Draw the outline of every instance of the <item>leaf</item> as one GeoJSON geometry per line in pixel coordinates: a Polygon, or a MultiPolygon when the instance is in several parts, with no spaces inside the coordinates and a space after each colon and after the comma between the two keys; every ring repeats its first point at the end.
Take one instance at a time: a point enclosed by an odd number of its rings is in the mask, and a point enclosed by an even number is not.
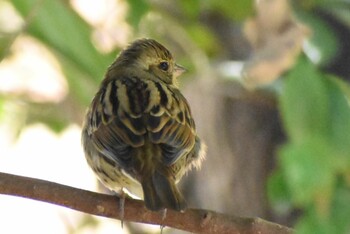
{"type": "Polygon", "coordinates": [[[211,53],[214,53],[219,50],[219,46],[213,34],[207,28],[196,24],[186,25],[186,29],[193,40],[194,41],[195,41],[197,46],[205,51],[206,51],[207,54],[211,55],[211,53]]]}
{"type": "Polygon", "coordinates": [[[83,90],[87,83],[97,85],[102,78],[108,65],[113,61],[115,55],[102,55],[94,46],[91,41],[91,27],[83,20],[77,14],[65,1],[46,1],[24,0],[13,0],[12,3],[22,16],[26,19],[28,24],[26,29],[28,34],[38,39],[48,47],[57,57],[63,63],[68,64],[79,72],[70,73],[71,69],[67,69],[63,66],[69,84],[78,83],[75,88],[69,90],[83,103],[87,103],[87,99],[78,93],[83,90]],[[83,75],[77,77],[76,73],[83,75]]]}
{"type": "Polygon", "coordinates": [[[284,90],[279,99],[282,113],[283,121],[289,136],[292,141],[299,142],[312,135],[326,136],[328,135],[330,118],[329,107],[329,103],[326,84],[323,77],[310,62],[303,58],[301,58],[293,70],[287,75],[284,86],[284,90]]]}
{"type": "Polygon", "coordinates": [[[320,217],[317,213],[315,209],[311,205],[311,208],[308,208],[306,213],[298,222],[295,229],[297,234],[311,234],[309,233],[326,234],[335,233],[337,232],[333,232],[334,228],[329,225],[328,219],[320,217]]]}
{"type": "Polygon", "coordinates": [[[297,14],[298,18],[312,29],[312,35],[308,42],[307,46],[305,47],[305,51],[312,61],[320,65],[324,65],[331,61],[337,54],[338,49],[340,48],[339,44],[339,40],[333,30],[331,26],[323,19],[318,16],[313,12],[308,12],[298,11],[297,14]]]}
{"type": "Polygon", "coordinates": [[[242,20],[251,15],[253,12],[254,1],[250,0],[237,0],[233,1],[217,0],[210,0],[211,8],[215,9],[230,18],[235,21],[240,20],[242,20]]]}
{"type": "Polygon", "coordinates": [[[349,233],[350,227],[350,222],[349,224],[350,216],[350,190],[342,185],[338,185],[337,191],[335,193],[331,207],[331,211],[329,215],[325,216],[318,213],[314,206],[310,206],[307,210],[306,214],[299,220],[296,226],[296,233],[300,234],[319,233],[324,233],[326,234],[331,233],[344,234],[349,233]]]}
{"type": "Polygon", "coordinates": [[[28,32],[61,53],[65,55],[65,57],[90,74],[93,79],[99,79],[109,61],[104,56],[99,53],[93,45],[90,39],[91,35],[91,29],[88,24],[79,17],[69,6],[62,1],[45,1],[23,0],[13,0],[12,2],[20,13],[25,17],[32,13],[28,27],[28,32]]]}
{"type": "Polygon", "coordinates": [[[178,1],[180,8],[181,6],[181,11],[187,16],[192,19],[195,20],[197,19],[200,13],[201,7],[201,1],[199,0],[190,0],[192,1],[185,0],[182,0],[178,1]]]}
{"type": "Polygon", "coordinates": [[[349,104],[350,102],[350,87],[349,83],[348,83],[341,79],[335,76],[329,75],[328,76],[330,80],[331,78],[331,81],[337,85],[341,91],[345,96],[348,102],[349,104]]]}
{"type": "Polygon", "coordinates": [[[314,137],[306,139],[302,142],[295,144],[292,143],[284,146],[279,152],[280,156],[281,165],[288,187],[291,192],[292,201],[297,205],[302,206],[308,205],[316,202],[317,205],[320,212],[327,212],[330,197],[332,193],[333,187],[335,180],[336,164],[333,158],[333,152],[326,139],[314,136],[314,137]]]}
{"type": "Polygon", "coordinates": [[[127,0],[127,1],[129,5],[128,17],[127,18],[128,22],[132,25],[133,28],[138,28],[139,23],[142,18],[150,9],[150,8],[147,2],[143,0],[127,0]]]}
{"type": "Polygon", "coordinates": [[[1,28],[0,31],[0,62],[7,56],[9,52],[9,48],[13,42],[14,38],[14,35],[8,34],[4,34],[6,33],[1,32],[1,28]]]}
{"type": "Polygon", "coordinates": [[[276,211],[280,214],[287,213],[291,208],[291,204],[290,200],[291,200],[290,192],[286,183],[286,181],[281,171],[279,171],[281,170],[275,171],[273,175],[271,175],[268,179],[267,187],[268,197],[271,202],[273,206],[275,211],[276,211]]]}
{"type": "Polygon", "coordinates": [[[346,94],[342,91],[346,89],[344,88],[349,88],[348,84],[344,84],[335,78],[327,79],[330,99],[330,111],[331,115],[330,124],[330,139],[337,154],[334,156],[339,156],[334,160],[338,160],[339,164],[339,168],[343,171],[348,170],[349,173],[350,163],[350,107],[349,103],[350,99],[346,97],[346,94]],[[347,87],[343,87],[339,85],[342,84],[347,87]]]}
{"type": "Polygon", "coordinates": [[[350,222],[349,224],[350,216],[350,192],[349,188],[345,185],[341,184],[338,189],[335,195],[332,212],[330,216],[331,218],[331,225],[337,229],[332,233],[349,233],[350,229],[350,222]]]}
{"type": "Polygon", "coordinates": [[[4,109],[5,103],[5,99],[1,94],[0,97],[0,121],[1,123],[5,115],[5,107],[4,109]]]}

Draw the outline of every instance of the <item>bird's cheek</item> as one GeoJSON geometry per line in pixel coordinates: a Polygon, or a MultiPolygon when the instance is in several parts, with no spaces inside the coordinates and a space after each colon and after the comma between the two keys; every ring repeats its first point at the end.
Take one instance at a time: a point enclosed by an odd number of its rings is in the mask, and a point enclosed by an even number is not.
{"type": "Polygon", "coordinates": [[[179,85],[178,79],[174,76],[173,75],[172,82],[171,83],[176,87],[180,86],[179,85]]]}

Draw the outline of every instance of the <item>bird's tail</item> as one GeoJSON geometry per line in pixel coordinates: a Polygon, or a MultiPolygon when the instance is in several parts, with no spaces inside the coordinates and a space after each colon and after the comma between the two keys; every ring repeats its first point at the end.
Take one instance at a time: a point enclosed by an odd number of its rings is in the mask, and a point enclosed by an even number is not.
{"type": "Polygon", "coordinates": [[[158,171],[155,171],[152,176],[145,178],[142,182],[142,186],[144,195],[144,199],[146,207],[150,210],[157,211],[166,208],[172,209],[178,211],[184,211],[187,206],[186,202],[181,193],[178,189],[173,178],[166,176],[158,171]]]}

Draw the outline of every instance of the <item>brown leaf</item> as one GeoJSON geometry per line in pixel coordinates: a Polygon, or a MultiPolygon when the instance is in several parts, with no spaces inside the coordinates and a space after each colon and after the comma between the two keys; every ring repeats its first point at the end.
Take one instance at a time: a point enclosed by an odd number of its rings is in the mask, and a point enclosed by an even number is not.
{"type": "Polygon", "coordinates": [[[304,39],[310,34],[310,30],[304,25],[298,22],[293,15],[287,0],[259,0],[256,6],[257,10],[257,17],[247,20],[244,26],[244,32],[253,49],[253,53],[250,59],[246,61],[243,70],[244,85],[249,88],[254,88],[260,85],[267,84],[275,80],[285,71],[292,67],[297,57],[301,52],[304,39]]]}

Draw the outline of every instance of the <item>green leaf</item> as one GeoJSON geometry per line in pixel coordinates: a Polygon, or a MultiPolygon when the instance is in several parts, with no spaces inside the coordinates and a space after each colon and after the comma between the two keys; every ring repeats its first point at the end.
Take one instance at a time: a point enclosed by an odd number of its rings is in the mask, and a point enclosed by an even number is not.
{"type": "Polygon", "coordinates": [[[281,171],[279,170],[275,171],[273,175],[271,175],[268,179],[267,187],[268,197],[272,204],[274,208],[274,210],[280,214],[287,213],[291,208],[291,201],[290,192],[286,183],[286,181],[281,171]]]}
{"type": "MultiPolygon", "coordinates": [[[[9,48],[13,42],[14,40],[14,35],[12,34],[6,34],[2,32],[1,33],[1,28],[0,31],[0,62],[7,56],[9,52],[9,48]]],[[[0,6],[1,8],[1,4],[0,6]]]]}
{"type": "Polygon", "coordinates": [[[26,19],[28,24],[26,29],[28,34],[38,39],[43,43],[56,55],[60,62],[74,68],[76,72],[71,73],[72,69],[69,69],[65,66],[62,67],[67,78],[69,84],[77,84],[73,89],[70,85],[70,91],[83,103],[87,103],[87,98],[79,93],[85,90],[86,84],[97,86],[104,74],[107,67],[114,59],[115,55],[104,55],[97,51],[91,40],[91,27],[83,20],[77,14],[66,1],[46,1],[24,0],[13,0],[12,3],[22,16],[26,19]],[[75,76],[78,72],[81,76],[75,76]]]}
{"type": "Polygon", "coordinates": [[[142,18],[150,9],[149,5],[146,1],[142,0],[127,0],[127,1],[129,5],[128,17],[127,18],[128,21],[135,29],[138,28],[139,23],[142,18]]]}
{"type": "Polygon", "coordinates": [[[350,87],[349,83],[348,83],[341,79],[337,77],[330,75],[328,75],[329,79],[338,86],[341,91],[345,96],[348,101],[349,104],[350,102],[350,87]]]}
{"type": "Polygon", "coordinates": [[[315,206],[309,206],[305,214],[298,222],[296,226],[296,233],[301,234],[318,233],[322,233],[326,234],[331,233],[344,234],[349,233],[350,227],[350,222],[349,224],[350,216],[350,192],[349,188],[345,188],[344,185],[338,185],[338,188],[335,193],[331,206],[331,212],[327,215],[322,215],[318,213],[315,206]]]}
{"type": "Polygon", "coordinates": [[[210,3],[212,8],[232,19],[236,21],[245,19],[247,17],[252,15],[253,11],[254,1],[250,0],[237,0],[233,1],[219,0],[211,0],[210,3]]]}
{"type": "Polygon", "coordinates": [[[0,122],[1,122],[5,115],[5,107],[4,109],[5,103],[5,98],[2,96],[0,96],[0,122]]]}
{"type": "Polygon", "coordinates": [[[308,234],[312,233],[323,234],[338,233],[333,231],[335,228],[329,225],[329,221],[326,217],[322,217],[317,213],[315,208],[311,206],[307,209],[307,210],[306,214],[299,220],[296,226],[296,234],[308,234]]]}
{"type": "Polygon", "coordinates": [[[191,24],[186,26],[188,33],[191,37],[196,43],[202,50],[206,51],[206,54],[210,55],[217,52],[219,50],[219,46],[217,42],[217,40],[211,32],[207,28],[200,25],[195,24],[191,24]]]}
{"type": "Polygon", "coordinates": [[[331,220],[331,225],[336,228],[335,232],[332,233],[349,233],[350,229],[350,221],[349,223],[350,217],[350,191],[349,187],[345,187],[346,185],[342,184],[344,185],[340,185],[335,195],[334,202],[332,208],[332,212],[330,216],[331,220]]]}
{"type": "Polygon", "coordinates": [[[91,29],[89,25],[78,16],[76,12],[71,9],[68,4],[65,4],[64,1],[46,1],[24,0],[13,0],[12,3],[21,14],[22,16],[26,17],[29,15],[33,16],[29,20],[27,31],[58,52],[63,54],[68,60],[88,73],[93,80],[99,80],[110,60],[98,52],[91,42],[91,29]]]}
{"type": "Polygon", "coordinates": [[[288,187],[291,192],[292,200],[296,205],[303,206],[313,203],[315,201],[321,212],[327,212],[330,196],[332,193],[333,187],[335,180],[335,162],[333,158],[333,152],[326,139],[315,137],[306,139],[298,144],[289,144],[280,149],[280,157],[281,165],[288,187]]]}
{"type": "Polygon", "coordinates": [[[340,48],[339,43],[340,43],[333,30],[331,26],[321,18],[312,12],[306,12],[298,11],[297,15],[301,21],[302,21],[312,29],[312,35],[308,42],[309,46],[305,47],[305,51],[312,61],[320,65],[324,65],[331,61],[337,54],[337,50],[340,48]]]}
{"type": "Polygon", "coordinates": [[[348,0],[338,1],[337,0],[337,4],[333,1],[335,0],[329,0],[329,3],[324,6],[322,6],[322,8],[327,10],[328,13],[329,11],[332,15],[334,17],[338,20],[346,25],[349,25],[350,23],[350,13],[349,15],[350,7],[350,3],[348,0]]]}
{"type": "Polygon", "coordinates": [[[330,138],[334,146],[334,148],[341,157],[340,166],[346,169],[350,168],[350,107],[349,103],[350,99],[346,97],[346,93],[343,91],[349,90],[349,85],[335,78],[328,78],[327,81],[329,90],[330,100],[330,111],[331,115],[330,126],[330,138]]]}
{"type": "Polygon", "coordinates": [[[201,7],[202,4],[203,6],[203,2],[199,0],[190,0],[192,1],[185,0],[182,0],[178,1],[180,7],[184,14],[193,20],[196,20],[198,17],[200,13],[201,7]]]}
{"type": "Polygon", "coordinates": [[[302,57],[294,68],[287,76],[284,85],[284,90],[281,95],[280,99],[280,103],[282,114],[284,124],[291,140],[297,142],[302,141],[310,136],[316,135],[321,136],[327,136],[329,129],[329,103],[326,84],[323,77],[310,62],[303,58],[302,57]]]}

